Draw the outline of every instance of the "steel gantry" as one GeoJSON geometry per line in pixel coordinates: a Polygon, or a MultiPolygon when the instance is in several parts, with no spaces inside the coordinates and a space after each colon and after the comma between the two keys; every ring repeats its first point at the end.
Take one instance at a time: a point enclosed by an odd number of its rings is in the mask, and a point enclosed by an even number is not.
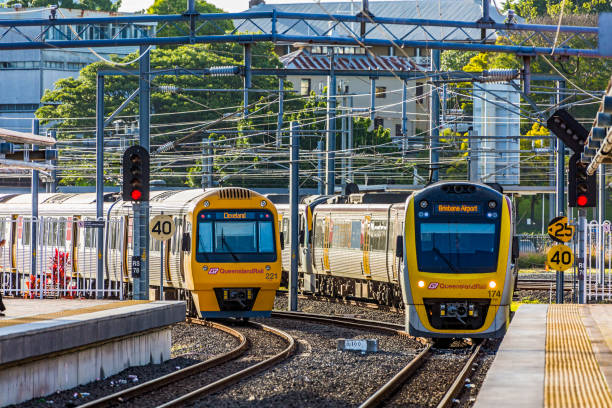
{"type": "Polygon", "coordinates": [[[355,15],[333,14],[308,14],[284,12],[276,10],[234,13],[200,14],[194,11],[192,1],[188,2],[188,12],[181,15],[150,15],[83,18],[18,19],[0,20],[0,50],[62,48],[198,44],[203,43],[237,43],[246,44],[258,42],[326,44],[341,46],[380,46],[511,53],[528,58],[540,55],[575,56],[598,58],[612,56],[612,50],[605,40],[612,32],[607,23],[611,18],[605,14],[600,15],[600,27],[540,25],[515,23],[513,19],[508,19],[506,23],[495,23],[488,17],[488,0],[483,0],[483,18],[473,22],[465,21],[380,17],[361,13],[355,15]],[[141,25],[144,23],[160,24],[156,29],[159,34],[165,27],[186,23],[190,26],[187,30],[179,29],[185,35],[167,36],[155,36],[155,27],[141,25]],[[202,30],[225,20],[233,20],[235,27],[232,31],[219,34],[201,34],[202,30]],[[493,43],[498,36],[506,37],[510,43],[505,45],[493,43]],[[310,35],[304,35],[297,27],[306,24],[310,29],[310,35]],[[94,32],[99,39],[88,39],[86,32],[94,32]],[[101,28],[105,25],[113,25],[116,29],[111,32],[101,28]],[[415,33],[424,34],[427,40],[416,40],[415,33]],[[580,42],[584,48],[573,48],[571,42],[580,42]],[[557,33],[563,34],[563,39],[557,43],[557,33]],[[258,32],[243,33],[250,29],[258,32]],[[365,27],[358,31],[352,27],[365,27]]]}

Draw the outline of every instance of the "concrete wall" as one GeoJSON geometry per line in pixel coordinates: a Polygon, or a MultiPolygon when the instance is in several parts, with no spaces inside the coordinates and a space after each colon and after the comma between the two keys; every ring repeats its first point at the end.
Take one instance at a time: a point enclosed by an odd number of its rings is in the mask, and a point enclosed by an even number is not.
{"type": "Polygon", "coordinates": [[[165,328],[153,332],[106,343],[74,353],[64,354],[49,358],[42,358],[28,363],[0,369],[0,406],[20,403],[35,398],[51,394],[59,390],[65,390],[116,374],[130,367],[146,365],[151,363],[158,364],[170,358],[171,336],[171,328],[165,328]]]}

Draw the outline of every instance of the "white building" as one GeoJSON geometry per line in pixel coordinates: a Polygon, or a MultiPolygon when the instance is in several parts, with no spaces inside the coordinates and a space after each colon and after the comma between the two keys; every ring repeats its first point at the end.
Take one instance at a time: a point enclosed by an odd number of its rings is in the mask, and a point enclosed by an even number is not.
{"type": "Polygon", "coordinates": [[[474,137],[470,143],[471,173],[469,178],[476,181],[495,182],[505,185],[519,185],[520,177],[520,119],[519,112],[520,96],[518,91],[509,84],[505,83],[483,83],[474,88],[474,98],[473,121],[474,137]]]}
{"type": "MultiPolygon", "coordinates": [[[[100,59],[87,48],[68,49],[18,50],[0,51],[0,127],[20,131],[31,131],[33,114],[41,105],[41,99],[45,91],[53,88],[56,81],[63,78],[78,77],[80,69],[100,59]]],[[[140,23],[136,25],[117,24],[99,25],[92,26],[78,25],[70,27],[53,27],[44,34],[46,40],[62,40],[70,38],[92,39],[109,38],[130,38],[148,36],[155,36],[156,23],[140,23]]],[[[1,19],[48,19],[51,14],[50,8],[0,8],[1,19]]],[[[58,8],[56,12],[56,18],[104,17],[133,15],[133,13],[122,13],[58,8]]],[[[114,47],[96,48],[96,52],[107,59],[113,54],[123,56],[136,51],[138,47],[130,46],[128,47],[114,47]]],[[[13,30],[2,37],[2,42],[12,42],[25,41],[23,35],[13,30]]],[[[18,30],[34,39],[40,34],[40,27],[23,27],[18,30]]]]}

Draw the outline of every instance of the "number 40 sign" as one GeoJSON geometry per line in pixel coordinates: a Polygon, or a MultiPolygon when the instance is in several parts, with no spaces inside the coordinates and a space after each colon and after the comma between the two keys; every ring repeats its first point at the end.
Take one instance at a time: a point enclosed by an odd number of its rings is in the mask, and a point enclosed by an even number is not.
{"type": "Polygon", "coordinates": [[[152,237],[158,240],[163,241],[169,240],[175,232],[175,225],[174,221],[172,217],[168,215],[157,215],[151,220],[150,225],[150,233],[152,237]]]}

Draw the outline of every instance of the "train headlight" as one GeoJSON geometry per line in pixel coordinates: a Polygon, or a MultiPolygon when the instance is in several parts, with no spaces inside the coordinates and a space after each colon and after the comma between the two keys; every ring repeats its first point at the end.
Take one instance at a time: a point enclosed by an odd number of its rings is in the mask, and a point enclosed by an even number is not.
{"type": "Polygon", "coordinates": [[[265,268],[268,272],[271,268],[270,265],[266,265],[265,268]]]}
{"type": "Polygon", "coordinates": [[[488,204],[489,208],[493,209],[496,208],[497,204],[496,202],[492,200],[491,202],[490,200],[488,204]]]}
{"type": "Polygon", "coordinates": [[[425,282],[421,280],[419,281],[418,282],[418,287],[423,288],[425,286],[425,282]]]}
{"type": "Polygon", "coordinates": [[[489,287],[492,289],[494,289],[496,286],[496,282],[494,281],[490,281],[489,283],[489,287]]]}
{"type": "Polygon", "coordinates": [[[206,271],[204,272],[208,271],[209,267],[208,269],[208,266],[205,265],[202,267],[203,271],[206,271]]]}
{"type": "Polygon", "coordinates": [[[264,200],[263,199],[260,203],[261,208],[262,207],[265,207],[267,204],[268,203],[264,200]]]}
{"type": "Polygon", "coordinates": [[[421,200],[419,204],[420,207],[422,208],[426,208],[428,205],[429,204],[427,200],[421,200]]]}
{"type": "Polygon", "coordinates": [[[203,204],[205,206],[203,207],[208,207],[210,206],[210,202],[207,200],[205,200],[203,204]]]}

